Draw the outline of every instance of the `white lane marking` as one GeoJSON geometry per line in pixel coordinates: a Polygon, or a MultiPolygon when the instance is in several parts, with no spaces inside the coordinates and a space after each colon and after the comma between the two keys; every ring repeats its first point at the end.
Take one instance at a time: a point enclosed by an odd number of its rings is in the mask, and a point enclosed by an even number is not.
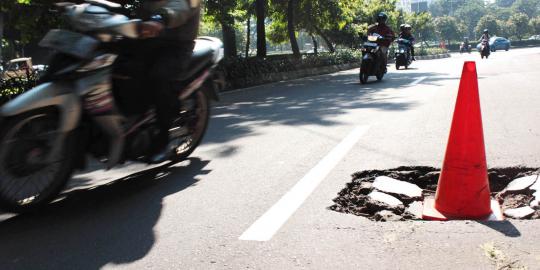
{"type": "Polygon", "coordinates": [[[417,79],[408,85],[409,86],[415,86],[424,80],[428,78],[426,76],[422,76],[424,77],[421,77],[417,79]]]}
{"type": "Polygon", "coordinates": [[[368,130],[370,126],[358,126],[313,168],[290,190],[274,205],[248,228],[239,238],[240,240],[253,241],[269,241],[273,236],[304,202],[321,182],[368,130]]]}

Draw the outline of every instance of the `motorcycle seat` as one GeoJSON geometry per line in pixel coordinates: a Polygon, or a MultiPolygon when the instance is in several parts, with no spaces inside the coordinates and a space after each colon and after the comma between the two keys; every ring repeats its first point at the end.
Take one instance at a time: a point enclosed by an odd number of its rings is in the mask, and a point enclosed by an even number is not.
{"type": "Polygon", "coordinates": [[[190,61],[189,66],[179,79],[181,81],[187,80],[193,77],[198,73],[204,68],[213,63],[214,59],[221,48],[221,43],[216,42],[210,38],[199,38],[195,40],[195,45],[190,61]]]}

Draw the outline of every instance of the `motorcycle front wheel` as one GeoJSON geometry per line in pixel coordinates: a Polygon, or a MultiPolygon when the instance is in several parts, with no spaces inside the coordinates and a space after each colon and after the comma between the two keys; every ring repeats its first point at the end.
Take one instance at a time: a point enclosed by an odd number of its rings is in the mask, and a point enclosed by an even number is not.
{"type": "MultiPolygon", "coordinates": [[[[173,161],[178,162],[184,160],[189,157],[201,142],[206,132],[209,120],[210,110],[208,97],[200,90],[192,94],[190,98],[182,101],[182,106],[179,117],[175,122],[172,129],[182,129],[186,131],[180,136],[171,138],[175,145],[173,152],[173,161]]],[[[169,133],[174,134],[174,130],[169,133]]]]}
{"type": "Polygon", "coordinates": [[[7,120],[2,126],[0,133],[0,208],[15,213],[22,213],[36,210],[54,200],[71,176],[73,169],[76,141],[73,135],[67,133],[56,150],[54,151],[58,138],[63,134],[58,131],[60,125],[60,115],[54,110],[36,110],[7,120]]]}
{"type": "Polygon", "coordinates": [[[382,80],[384,76],[384,72],[385,71],[381,72],[380,73],[376,75],[376,77],[378,81],[382,81],[382,80]]]}
{"type": "Polygon", "coordinates": [[[369,75],[361,70],[359,76],[359,77],[361,84],[366,84],[368,81],[369,75]]]}

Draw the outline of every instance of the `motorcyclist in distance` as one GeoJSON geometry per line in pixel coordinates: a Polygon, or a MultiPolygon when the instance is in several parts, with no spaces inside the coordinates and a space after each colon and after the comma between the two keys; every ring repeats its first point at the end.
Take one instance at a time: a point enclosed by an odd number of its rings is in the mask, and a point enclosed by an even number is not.
{"type": "Polygon", "coordinates": [[[464,37],[463,44],[462,42],[463,50],[465,50],[465,52],[470,52],[470,44],[469,39],[468,37],[464,37]]]}
{"type": "Polygon", "coordinates": [[[405,39],[409,41],[410,43],[411,56],[413,61],[417,60],[415,58],[414,46],[415,38],[412,34],[412,26],[408,24],[402,24],[400,27],[400,31],[399,38],[405,39]]]}
{"type": "Polygon", "coordinates": [[[132,93],[137,96],[135,106],[141,107],[146,106],[155,106],[158,125],[160,129],[156,138],[149,163],[159,163],[167,160],[171,153],[168,146],[169,140],[169,130],[180,107],[175,79],[179,78],[188,66],[194,47],[199,28],[201,9],[201,0],[142,0],[141,6],[135,12],[136,16],[144,21],[140,24],[139,31],[141,40],[128,41],[116,62],[118,73],[127,75],[136,78],[144,78],[143,87],[139,87],[145,93],[132,93]]]}
{"type": "Polygon", "coordinates": [[[483,34],[480,39],[479,42],[485,42],[488,49],[490,52],[490,45],[489,43],[490,37],[488,29],[484,29],[483,34]]]}
{"type": "Polygon", "coordinates": [[[388,17],[385,12],[381,12],[376,15],[376,22],[378,23],[372,25],[368,27],[368,35],[375,33],[387,38],[380,42],[380,48],[383,55],[383,58],[385,62],[385,66],[387,64],[388,56],[388,51],[390,44],[394,41],[395,37],[395,33],[391,29],[386,23],[388,19],[388,17]]]}

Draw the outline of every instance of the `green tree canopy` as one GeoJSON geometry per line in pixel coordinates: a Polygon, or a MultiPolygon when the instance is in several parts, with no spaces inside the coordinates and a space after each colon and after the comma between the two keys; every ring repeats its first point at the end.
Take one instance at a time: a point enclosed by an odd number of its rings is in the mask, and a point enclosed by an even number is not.
{"type": "Polygon", "coordinates": [[[514,14],[510,17],[509,22],[513,27],[513,36],[517,37],[520,41],[529,31],[529,19],[527,15],[523,13],[518,13],[514,14]]]}
{"type": "Polygon", "coordinates": [[[529,25],[532,32],[533,30],[533,34],[537,35],[540,34],[540,16],[539,16],[530,20],[529,25]]]}
{"type": "Polygon", "coordinates": [[[512,6],[513,11],[517,13],[522,13],[526,14],[529,18],[532,18],[538,15],[539,15],[540,9],[540,0],[517,0],[512,6]]]}
{"type": "Polygon", "coordinates": [[[492,35],[500,35],[500,32],[499,25],[495,16],[491,15],[484,15],[479,21],[475,29],[475,32],[477,36],[481,36],[482,33],[484,29],[488,29],[492,35]]]}
{"type": "Polygon", "coordinates": [[[438,36],[442,40],[458,40],[462,38],[461,35],[462,33],[458,21],[454,17],[448,16],[442,16],[444,17],[439,17],[434,20],[435,30],[438,36]]]}

